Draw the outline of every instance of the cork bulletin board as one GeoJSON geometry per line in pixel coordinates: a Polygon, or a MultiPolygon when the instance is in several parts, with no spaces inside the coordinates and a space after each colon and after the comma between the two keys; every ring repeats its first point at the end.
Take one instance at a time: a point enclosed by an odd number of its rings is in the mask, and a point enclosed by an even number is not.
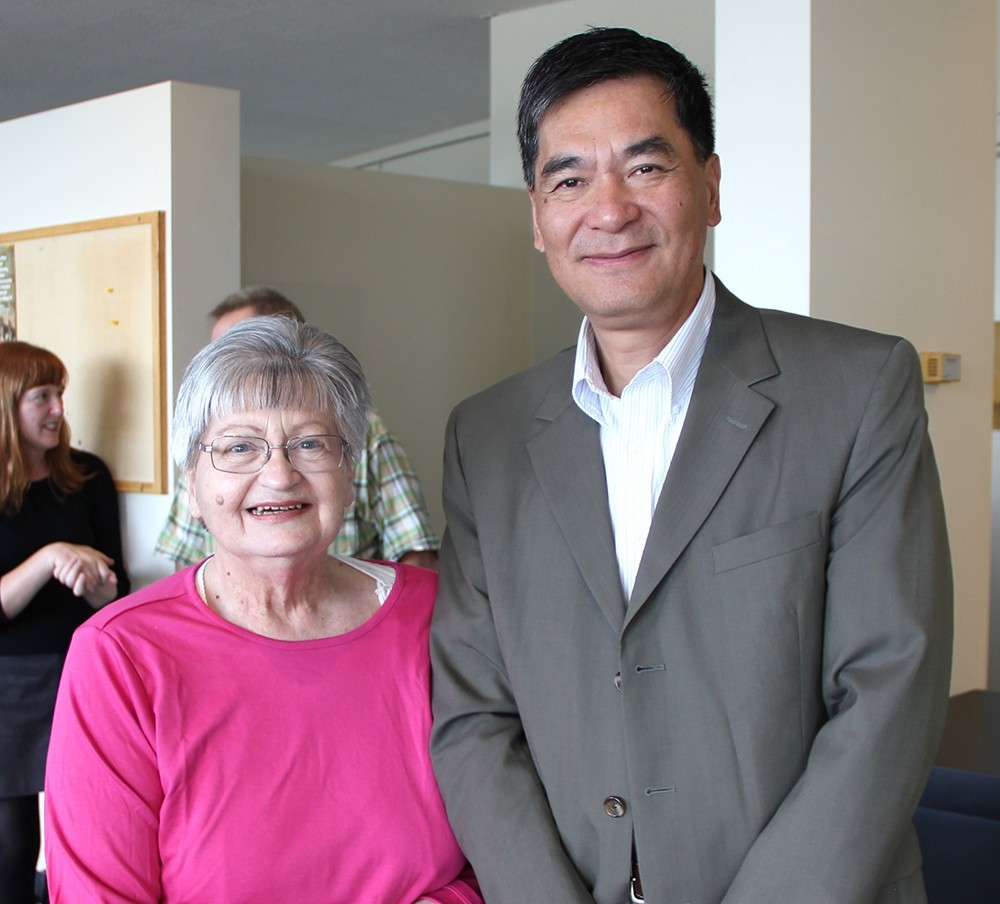
{"type": "Polygon", "coordinates": [[[70,375],[65,401],[74,446],[96,453],[108,464],[120,492],[163,493],[167,491],[164,266],[164,213],[150,212],[0,235],[0,252],[8,271],[4,284],[3,317],[5,335],[50,349],[62,359],[70,375]]]}

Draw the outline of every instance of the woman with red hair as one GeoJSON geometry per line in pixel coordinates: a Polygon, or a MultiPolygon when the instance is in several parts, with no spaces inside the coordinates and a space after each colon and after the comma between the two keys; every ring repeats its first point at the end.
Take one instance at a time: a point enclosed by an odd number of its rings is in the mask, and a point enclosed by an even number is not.
{"type": "Polygon", "coordinates": [[[53,352],[17,341],[0,343],[0,900],[8,904],[31,904],[34,900],[34,876],[40,841],[38,794],[42,789],[53,707],[62,665],[73,631],[95,611],[130,589],[123,566],[117,497],[109,469],[94,455],[72,448],[62,400],[67,378],[65,366],[53,352]]]}

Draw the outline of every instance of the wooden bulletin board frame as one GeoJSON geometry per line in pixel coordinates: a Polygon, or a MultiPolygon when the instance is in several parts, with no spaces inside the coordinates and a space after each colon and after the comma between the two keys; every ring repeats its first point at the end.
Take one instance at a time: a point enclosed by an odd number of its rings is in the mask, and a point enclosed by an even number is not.
{"type": "Polygon", "coordinates": [[[73,446],[96,453],[110,466],[118,491],[161,494],[167,492],[164,212],[154,211],[0,235],[0,245],[13,244],[16,338],[51,350],[63,360],[70,376],[65,399],[73,446]]]}

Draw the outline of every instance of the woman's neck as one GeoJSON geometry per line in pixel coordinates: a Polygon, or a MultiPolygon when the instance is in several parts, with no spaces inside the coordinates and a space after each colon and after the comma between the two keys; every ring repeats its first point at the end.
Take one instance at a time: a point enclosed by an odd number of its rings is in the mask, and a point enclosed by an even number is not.
{"type": "Polygon", "coordinates": [[[50,476],[50,470],[44,454],[30,455],[27,458],[27,464],[28,478],[30,482],[41,480],[50,476]]]}
{"type": "Polygon", "coordinates": [[[322,561],[305,563],[301,561],[286,564],[271,563],[269,567],[248,572],[245,561],[227,561],[226,555],[218,553],[203,566],[199,576],[199,587],[209,608],[225,619],[255,633],[278,639],[292,640],[313,639],[343,634],[360,626],[378,610],[378,604],[373,579],[335,558],[325,556],[322,561]]]}

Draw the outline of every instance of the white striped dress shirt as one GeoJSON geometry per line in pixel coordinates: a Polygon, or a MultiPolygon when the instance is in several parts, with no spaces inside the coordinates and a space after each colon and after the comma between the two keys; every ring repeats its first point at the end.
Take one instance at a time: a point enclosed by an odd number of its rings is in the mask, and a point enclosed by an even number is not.
{"type": "Polygon", "coordinates": [[[630,598],[655,507],[688,410],[694,383],[702,358],[715,305],[715,286],[711,273],[706,270],[705,286],[693,312],[658,355],[635,375],[618,398],[608,391],[599,366],[593,330],[585,317],[578,338],[572,394],[579,408],[598,423],[607,481],[609,507],[624,598],[630,598]]]}

